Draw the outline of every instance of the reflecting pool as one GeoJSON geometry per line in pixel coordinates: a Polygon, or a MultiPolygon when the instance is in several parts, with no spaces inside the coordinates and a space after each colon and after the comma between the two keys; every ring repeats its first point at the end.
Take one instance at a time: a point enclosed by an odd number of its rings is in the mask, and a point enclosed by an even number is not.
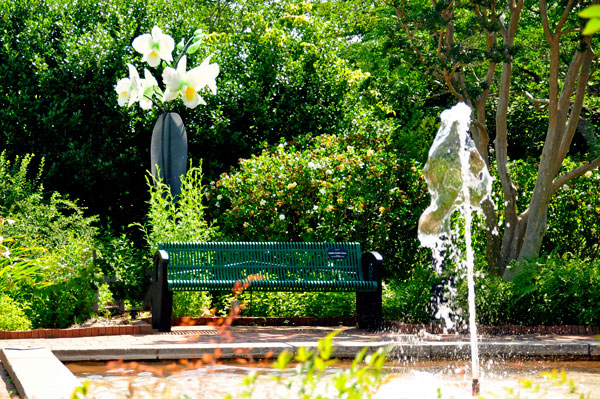
{"type": "MultiPolygon", "coordinates": [[[[177,363],[171,362],[153,362],[109,364],[102,362],[68,363],[67,367],[81,380],[90,380],[90,394],[87,399],[120,398],[221,398],[228,394],[235,398],[240,396],[243,391],[243,380],[251,370],[260,374],[253,398],[291,398],[290,391],[269,377],[269,372],[274,372],[271,368],[260,365],[250,366],[232,362],[207,366],[187,362],[177,363]]],[[[600,361],[581,361],[485,360],[481,362],[481,396],[485,398],[560,398],[571,397],[600,398],[600,361]],[[552,373],[553,370],[564,370],[568,379],[574,382],[577,394],[573,395],[569,393],[572,389],[568,382],[559,385],[560,372],[555,380],[540,373],[552,373]],[[531,387],[520,381],[531,381],[531,387]]],[[[471,378],[470,361],[419,361],[390,363],[386,367],[388,380],[373,397],[377,398],[471,398],[471,378]]],[[[350,365],[349,361],[340,361],[328,372],[333,373],[350,365]]],[[[290,370],[287,375],[292,376],[294,370],[290,370]]]]}

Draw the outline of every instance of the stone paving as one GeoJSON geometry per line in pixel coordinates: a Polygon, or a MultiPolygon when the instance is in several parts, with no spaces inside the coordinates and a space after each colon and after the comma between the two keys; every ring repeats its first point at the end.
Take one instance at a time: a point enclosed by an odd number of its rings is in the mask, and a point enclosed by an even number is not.
{"type": "MultiPolygon", "coordinates": [[[[334,340],[335,354],[340,357],[352,357],[366,345],[374,349],[381,347],[392,347],[391,357],[446,358],[468,358],[470,353],[468,335],[432,334],[423,333],[413,334],[403,334],[392,332],[373,333],[348,327],[230,327],[226,330],[210,326],[189,326],[185,327],[173,327],[173,332],[131,335],[59,338],[21,339],[0,340],[0,348],[7,347],[44,347],[50,350],[62,361],[111,360],[134,360],[200,358],[216,354],[223,359],[242,356],[257,358],[276,355],[283,350],[294,351],[301,346],[315,346],[318,339],[337,329],[341,330],[334,340]]],[[[531,334],[514,336],[480,336],[480,356],[512,357],[517,356],[588,358],[600,360],[599,342],[592,335],[539,335],[531,334]]],[[[0,399],[10,398],[8,392],[15,389],[7,383],[4,370],[0,364],[0,399]]]]}

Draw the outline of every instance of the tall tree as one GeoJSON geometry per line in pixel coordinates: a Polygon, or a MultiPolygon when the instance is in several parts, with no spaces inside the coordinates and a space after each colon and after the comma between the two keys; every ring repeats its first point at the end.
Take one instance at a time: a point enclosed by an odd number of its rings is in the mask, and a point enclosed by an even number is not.
{"type": "Polygon", "coordinates": [[[483,204],[487,231],[487,259],[492,271],[510,280],[520,270],[506,267],[512,259],[520,260],[539,254],[547,224],[548,205],[554,193],[573,179],[600,166],[600,158],[597,153],[572,170],[565,171],[561,169],[579,126],[595,54],[590,43],[590,36],[581,35],[582,22],[575,12],[592,2],[569,0],[547,4],[546,0],[427,0],[415,1],[397,0],[393,4],[397,19],[413,51],[414,60],[449,91],[457,100],[465,102],[473,108],[471,131],[476,146],[491,168],[496,164],[504,198],[503,211],[504,226],[500,226],[498,214],[491,201],[483,204]],[[518,190],[509,170],[509,128],[509,111],[517,96],[526,96],[538,109],[541,105],[547,114],[547,127],[540,156],[536,185],[525,210],[517,209],[518,190]],[[543,84],[523,87],[513,72],[516,68],[523,74],[530,74],[543,84]],[[546,61],[542,71],[532,65],[541,60],[546,61]]]}

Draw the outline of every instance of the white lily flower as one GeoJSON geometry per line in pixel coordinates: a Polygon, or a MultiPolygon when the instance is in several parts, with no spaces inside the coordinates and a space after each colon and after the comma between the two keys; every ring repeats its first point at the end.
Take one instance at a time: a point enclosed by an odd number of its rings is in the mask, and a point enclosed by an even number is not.
{"type": "Polygon", "coordinates": [[[133,65],[128,64],[130,75],[128,78],[123,78],[118,81],[115,90],[118,95],[118,102],[119,106],[130,106],[138,100],[139,92],[139,75],[137,71],[133,65]]]}
{"type": "Polygon", "coordinates": [[[175,47],[175,43],[172,37],[166,34],[163,34],[160,28],[155,25],[152,30],[152,34],[144,34],[135,38],[132,45],[135,50],[143,55],[142,61],[147,62],[151,67],[155,67],[159,65],[161,59],[171,63],[172,59],[172,53],[175,47]]]}
{"type": "Polygon", "coordinates": [[[144,71],[144,79],[141,79],[139,83],[139,89],[140,95],[139,102],[141,108],[147,110],[151,109],[153,104],[152,99],[155,93],[160,93],[160,89],[158,87],[158,82],[146,68],[144,71]]]}
{"type": "Polygon", "coordinates": [[[198,91],[207,86],[212,92],[216,94],[216,77],[219,73],[219,68],[217,64],[209,64],[210,57],[205,60],[201,65],[186,72],[187,62],[186,56],[183,56],[179,62],[176,69],[168,67],[163,71],[163,78],[166,88],[163,98],[164,102],[175,99],[181,94],[183,102],[188,108],[194,108],[199,104],[206,105],[206,102],[199,96],[198,91]]]}

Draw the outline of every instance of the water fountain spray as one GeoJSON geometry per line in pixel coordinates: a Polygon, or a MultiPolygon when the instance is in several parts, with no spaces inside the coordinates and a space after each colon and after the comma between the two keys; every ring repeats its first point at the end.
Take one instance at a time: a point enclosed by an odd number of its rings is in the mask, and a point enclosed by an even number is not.
{"type": "Polygon", "coordinates": [[[469,322],[473,387],[473,395],[479,394],[479,361],[475,307],[474,272],[474,254],[471,241],[471,233],[472,211],[481,211],[481,202],[490,196],[492,179],[482,158],[469,135],[469,128],[471,113],[470,107],[462,102],[441,113],[442,122],[429,152],[428,159],[423,171],[431,198],[431,204],[422,214],[419,221],[418,234],[421,244],[432,249],[435,264],[442,264],[446,248],[450,243],[452,223],[450,218],[457,210],[464,218],[464,235],[466,251],[466,259],[462,260],[466,266],[468,283],[469,322]]]}

